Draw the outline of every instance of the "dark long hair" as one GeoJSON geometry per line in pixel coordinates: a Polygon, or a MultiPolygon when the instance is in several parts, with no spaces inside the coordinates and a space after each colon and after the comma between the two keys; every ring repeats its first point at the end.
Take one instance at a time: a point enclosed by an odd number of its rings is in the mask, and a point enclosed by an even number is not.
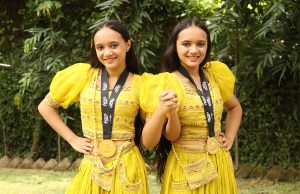
{"type": "MultiPolygon", "coordinates": [[[[105,27],[106,27],[117,32],[121,35],[125,42],[126,42],[131,39],[128,30],[126,26],[120,22],[116,20],[110,20],[102,23],[98,26],[95,29],[92,36],[91,55],[90,60],[91,66],[95,68],[102,68],[103,64],[98,60],[94,41],[94,37],[96,33],[105,27]]],[[[130,72],[135,74],[139,74],[139,67],[138,63],[137,58],[133,49],[133,48],[132,44],[129,50],[126,54],[126,67],[130,72]]]]}
{"type": "MultiPolygon", "coordinates": [[[[163,65],[163,71],[172,72],[178,69],[180,65],[180,61],[176,50],[176,43],[178,36],[179,33],[183,30],[192,26],[194,26],[198,27],[204,31],[206,31],[205,32],[207,36],[207,50],[206,55],[202,62],[201,61],[200,67],[207,63],[210,57],[211,45],[211,41],[209,32],[205,24],[203,23],[199,20],[195,18],[191,19],[192,18],[187,18],[178,23],[174,28],[172,32],[166,49],[163,55],[162,61],[163,65]]],[[[157,180],[162,183],[162,179],[167,158],[169,151],[170,153],[171,147],[171,142],[167,140],[164,136],[162,136],[159,143],[156,147],[156,155],[155,155],[157,175],[157,180]]]]}
{"type": "Polygon", "coordinates": [[[176,47],[176,43],[178,36],[179,33],[185,29],[194,26],[198,27],[204,31],[206,33],[207,37],[207,48],[206,55],[202,62],[201,61],[200,67],[201,67],[209,61],[211,49],[211,43],[210,34],[207,27],[203,22],[196,18],[186,18],[178,23],[173,29],[166,49],[163,55],[162,61],[163,65],[163,71],[172,72],[178,69],[180,65],[180,61],[177,52],[176,47]]]}

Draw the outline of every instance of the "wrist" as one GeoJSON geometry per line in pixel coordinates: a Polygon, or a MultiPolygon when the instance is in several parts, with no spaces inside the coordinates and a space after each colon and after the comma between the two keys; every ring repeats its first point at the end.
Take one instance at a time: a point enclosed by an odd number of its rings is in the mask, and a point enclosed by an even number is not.
{"type": "Polygon", "coordinates": [[[66,137],[66,141],[70,144],[71,144],[73,140],[77,137],[75,134],[73,134],[68,137],[66,137]]]}
{"type": "Polygon", "coordinates": [[[234,137],[231,137],[225,134],[225,136],[229,144],[230,143],[232,145],[234,141],[234,137]]]}

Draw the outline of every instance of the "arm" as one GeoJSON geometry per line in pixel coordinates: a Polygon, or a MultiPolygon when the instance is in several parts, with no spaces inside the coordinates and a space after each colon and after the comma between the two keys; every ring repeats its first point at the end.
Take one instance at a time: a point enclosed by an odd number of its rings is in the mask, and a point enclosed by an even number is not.
{"type": "Polygon", "coordinates": [[[42,116],[51,127],[61,136],[76,150],[80,152],[85,154],[89,154],[92,150],[93,145],[92,145],[88,139],[79,137],[64,123],[59,114],[57,110],[49,105],[46,100],[45,98],[39,105],[38,108],[39,111],[42,116]]]}
{"type": "Polygon", "coordinates": [[[224,102],[224,105],[228,112],[227,114],[226,121],[226,125],[225,134],[223,133],[220,134],[221,138],[222,138],[221,143],[221,147],[225,147],[227,151],[229,151],[233,144],[235,136],[236,137],[240,124],[242,116],[242,108],[239,102],[235,96],[224,102]]]}
{"type": "Polygon", "coordinates": [[[167,120],[167,116],[169,113],[169,117],[165,132],[166,138],[172,141],[174,137],[175,138],[174,140],[178,139],[177,134],[177,128],[179,131],[179,135],[180,133],[180,123],[177,114],[176,110],[177,104],[178,99],[177,98],[176,93],[169,91],[163,91],[160,97],[160,102],[152,116],[150,120],[146,122],[142,132],[142,140],[143,144],[146,148],[150,148],[156,146],[158,143],[163,132],[164,124],[165,124],[167,120]],[[176,129],[176,133],[173,133],[172,129],[176,129]]]}
{"type": "Polygon", "coordinates": [[[168,121],[165,130],[164,129],[163,134],[168,140],[172,142],[176,141],[179,137],[181,132],[181,124],[177,113],[176,108],[174,108],[170,111],[168,121]]]}

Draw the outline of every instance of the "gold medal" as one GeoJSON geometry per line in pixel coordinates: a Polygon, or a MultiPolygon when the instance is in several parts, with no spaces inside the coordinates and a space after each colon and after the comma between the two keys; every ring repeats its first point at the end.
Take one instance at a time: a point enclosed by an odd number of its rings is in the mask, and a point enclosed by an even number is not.
{"type": "Polygon", "coordinates": [[[117,149],[115,144],[112,140],[108,139],[103,139],[105,140],[101,141],[98,148],[99,148],[99,151],[100,155],[104,156],[105,157],[111,157],[116,153],[116,149],[117,149]]]}
{"type": "Polygon", "coordinates": [[[219,143],[218,138],[214,137],[208,137],[207,142],[207,150],[209,154],[216,154],[219,148],[219,143]]]}

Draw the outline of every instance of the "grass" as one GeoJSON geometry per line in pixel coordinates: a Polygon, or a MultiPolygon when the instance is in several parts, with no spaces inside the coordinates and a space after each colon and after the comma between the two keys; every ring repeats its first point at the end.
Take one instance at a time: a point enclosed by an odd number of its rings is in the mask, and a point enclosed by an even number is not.
{"type": "MultiPolygon", "coordinates": [[[[21,169],[10,169],[0,168],[0,194],[63,194],[68,185],[77,172],[71,171],[60,172],[52,171],[21,169]]],[[[274,182],[263,179],[237,179],[238,184],[238,188],[239,194],[300,194],[300,182],[284,183],[278,182],[274,182]]],[[[154,175],[149,175],[149,186],[151,194],[159,194],[159,187],[156,182],[154,175]]]]}

